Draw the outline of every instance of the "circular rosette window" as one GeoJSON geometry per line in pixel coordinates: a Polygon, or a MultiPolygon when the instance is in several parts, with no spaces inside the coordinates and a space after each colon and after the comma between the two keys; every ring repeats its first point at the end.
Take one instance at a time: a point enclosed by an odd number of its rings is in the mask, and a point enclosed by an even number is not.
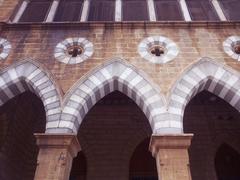
{"type": "Polygon", "coordinates": [[[85,38],[68,38],[63,41],[57,44],[54,54],[55,58],[59,61],[66,64],[75,64],[80,63],[86,60],[92,56],[93,52],[93,44],[85,38]]]}
{"type": "Polygon", "coordinates": [[[223,48],[225,52],[226,53],[231,57],[236,60],[240,61],[240,36],[230,36],[230,37],[226,39],[223,43],[223,48]]]}
{"type": "Polygon", "coordinates": [[[11,46],[10,42],[3,38],[0,38],[0,60],[5,60],[8,56],[12,47],[11,46]]]}
{"type": "Polygon", "coordinates": [[[172,60],[178,55],[179,51],[177,46],[173,41],[168,38],[161,36],[153,36],[144,39],[141,41],[138,47],[138,51],[141,57],[153,63],[161,64],[166,63],[172,60]]]}

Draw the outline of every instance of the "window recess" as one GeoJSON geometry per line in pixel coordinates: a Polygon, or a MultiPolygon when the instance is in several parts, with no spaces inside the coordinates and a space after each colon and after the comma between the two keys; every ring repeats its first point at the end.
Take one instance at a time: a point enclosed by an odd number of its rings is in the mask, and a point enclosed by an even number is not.
{"type": "Polygon", "coordinates": [[[218,15],[217,14],[215,10],[211,1],[209,0],[186,0],[187,5],[191,16],[192,20],[199,21],[219,21],[218,15]]]}
{"type": "Polygon", "coordinates": [[[148,9],[146,0],[123,0],[122,3],[122,13],[123,21],[147,21],[149,20],[148,9]]]}
{"type": "Polygon", "coordinates": [[[231,21],[239,21],[240,19],[240,4],[239,0],[218,0],[222,9],[223,9],[223,11],[227,19],[231,21]]]}
{"type": "Polygon", "coordinates": [[[45,21],[46,18],[50,7],[52,3],[52,1],[48,0],[30,0],[32,1],[28,2],[27,6],[20,18],[19,21],[20,22],[41,22],[45,21]]]}
{"type": "Polygon", "coordinates": [[[155,0],[155,6],[156,16],[158,21],[179,21],[183,20],[183,16],[182,14],[180,5],[178,0],[155,0]]]}
{"type": "Polygon", "coordinates": [[[83,4],[83,0],[61,0],[58,6],[57,11],[54,18],[54,21],[60,22],[63,21],[80,21],[82,9],[83,4]]]}
{"type": "Polygon", "coordinates": [[[88,20],[91,21],[114,21],[115,13],[115,0],[91,0],[90,2],[90,6],[88,20]]]}

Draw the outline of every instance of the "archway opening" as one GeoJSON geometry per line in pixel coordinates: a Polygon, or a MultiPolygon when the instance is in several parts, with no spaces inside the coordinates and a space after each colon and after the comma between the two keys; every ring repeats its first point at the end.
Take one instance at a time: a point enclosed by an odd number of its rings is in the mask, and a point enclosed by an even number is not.
{"type": "Polygon", "coordinates": [[[78,156],[73,159],[72,167],[70,175],[70,179],[68,180],[86,180],[87,166],[87,161],[85,156],[83,152],[84,151],[80,151],[77,155],[78,156]]]}
{"type": "Polygon", "coordinates": [[[44,133],[45,130],[46,120],[44,107],[42,102],[37,96],[32,93],[28,91],[17,96],[10,100],[0,107],[0,180],[30,180],[34,179],[34,176],[37,164],[38,148],[36,144],[36,140],[33,133],[44,133]]]}
{"type": "MultiPolygon", "coordinates": [[[[80,127],[78,134],[78,138],[87,160],[87,167],[86,180],[97,180],[101,179],[108,180],[120,180],[129,179],[129,172],[130,160],[135,149],[139,143],[148,137],[150,137],[152,133],[149,122],[144,114],[141,110],[135,103],[135,102],[125,95],[118,91],[114,91],[103,98],[95,104],[85,117],[80,127]]],[[[148,148],[148,143],[143,144],[148,148]]],[[[144,162],[140,164],[144,166],[144,162]]],[[[151,155],[150,151],[148,155],[151,155]]],[[[80,167],[81,162],[79,162],[80,167]]],[[[142,157],[138,157],[143,159],[142,157]]]]}
{"type": "Polygon", "coordinates": [[[215,158],[215,164],[216,172],[218,179],[219,180],[239,180],[240,178],[240,153],[238,152],[230,146],[224,143],[218,149],[215,158]]]}
{"type": "Polygon", "coordinates": [[[136,148],[131,158],[130,163],[130,170],[129,168],[130,174],[129,172],[130,178],[128,179],[133,180],[158,180],[158,176],[156,166],[156,161],[149,152],[148,145],[149,147],[150,138],[147,138],[139,144],[136,148]]]}
{"type": "MultiPolygon", "coordinates": [[[[216,179],[221,180],[225,180],[221,173],[217,170],[223,166],[221,164],[223,160],[221,156],[225,153],[229,153],[231,151],[225,146],[221,146],[219,150],[219,146],[225,142],[231,143],[231,146],[238,151],[240,150],[240,139],[239,141],[240,133],[240,113],[228,103],[215,95],[207,91],[203,91],[195,96],[188,104],[185,110],[183,124],[185,133],[194,133],[191,145],[189,149],[190,167],[193,180],[211,180],[216,179]]],[[[227,171],[228,167],[225,167],[226,172],[233,173],[229,171],[227,171]]],[[[231,162],[231,166],[234,166],[235,162],[231,162]]],[[[239,171],[240,170],[240,166],[238,166],[239,171]]],[[[233,180],[231,179],[225,179],[228,180],[233,180]]]]}

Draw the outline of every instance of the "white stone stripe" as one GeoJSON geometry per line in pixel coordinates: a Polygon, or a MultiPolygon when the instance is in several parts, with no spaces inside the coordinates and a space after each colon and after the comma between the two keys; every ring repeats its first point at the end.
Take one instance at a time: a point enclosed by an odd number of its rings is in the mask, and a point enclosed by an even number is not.
{"type": "Polygon", "coordinates": [[[182,122],[180,121],[169,121],[171,129],[172,128],[182,128],[182,122]]]}
{"type": "Polygon", "coordinates": [[[226,72],[223,68],[219,67],[216,72],[214,76],[214,81],[213,79],[208,89],[211,93],[212,92],[214,91],[216,86],[217,86],[218,82],[223,76],[225,73],[226,72]]]}
{"type": "MultiPolygon", "coordinates": [[[[53,96],[51,97],[50,97],[46,99],[43,101],[44,105],[46,105],[59,101],[59,98],[57,96],[53,96]]],[[[59,104],[60,106],[60,101],[59,104]]]]}
{"type": "Polygon", "coordinates": [[[186,104],[186,99],[182,97],[175,94],[174,93],[171,97],[172,100],[177,102],[181,104],[186,104]]]}
{"type": "Polygon", "coordinates": [[[144,79],[140,76],[138,75],[136,76],[130,81],[129,86],[132,87],[136,86],[137,84],[143,80],[144,79]]]}
{"type": "Polygon", "coordinates": [[[141,95],[143,95],[148,92],[152,90],[153,89],[148,83],[147,85],[139,89],[140,96],[141,95]]]}
{"type": "Polygon", "coordinates": [[[80,21],[83,22],[87,21],[89,8],[90,4],[90,1],[88,0],[84,0],[83,7],[82,8],[82,12],[80,21]]]}
{"type": "Polygon", "coordinates": [[[59,126],[57,127],[62,128],[67,128],[72,129],[73,126],[74,128],[74,123],[70,121],[66,121],[62,120],[59,122],[59,126]]]}
{"type": "Polygon", "coordinates": [[[205,79],[207,77],[199,68],[196,68],[192,69],[192,71],[193,72],[198,76],[201,78],[199,79],[205,79]]]}
{"type": "Polygon", "coordinates": [[[193,86],[195,86],[199,83],[191,77],[187,75],[186,74],[183,78],[183,79],[193,86]]]}
{"type": "Polygon", "coordinates": [[[111,74],[105,69],[101,69],[100,72],[105,78],[107,80],[112,78],[111,74]]]}
{"type": "Polygon", "coordinates": [[[47,17],[46,22],[52,22],[54,18],[57,8],[59,4],[59,0],[54,0],[52,4],[47,17]]]}
{"type": "Polygon", "coordinates": [[[156,15],[155,11],[154,2],[153,0],[147,0],[148,8],[149,16],[149,20],[152,21],[156,21],[156,15]]]}
{"type": "Polygon", "coordinates": [[[223,11],[218,1],[219,0],[212,0],[213,7],[214,7],[218,15],[218,16],[221,21],[227,21],[227,19],[223,12],[223,11]]]}
{"type": "Polygon", "coordinates": [[[97,86],[99,86],[102,82],[95,76],[93,75],[89,77],[89,80],[97,86]]]}
{"type": "Polygon", "coordinates": [[[170,126],[169,121],[167,120],[163,121],[155,122],[154,125],[154,130],[160,129],[163,128],[169,128],[170,126]]]}
{"type": "Polygon", "coordinates": [[[225,99],[226,96],[229,91],[229,89],[225,87],[223,87],[223,88],[219,94],[218,96],[224,99],[225,99]]]}
{"type": "Polygon", "coordinates": [[[40,91],[40,94],[41,96],[45,94],[46,93],[51,92],[49,91],[55,90],[55,88],[53,84],[49,86],[48,86],[40,91]]]}
{"type": "Polygon", "coordinates": [[[187,87],[181,84],[178,84],[176,88],[181,91],[188,95],[191,91],[192,90],[187,87]]]}
{"type": "MultiPolygon", "coordinates": [[[[81,104],[82,101],[86,101],[85,100],[83,97],[73,94],[70,98],[70,100],[81,104]]],[[[82,105],[83,105],[83,104],[82,103],[82,105]]]]}
{"type": "Polygon", "coordinates": [[[120,21],[122,20],[122,0],[116,0],[115,3],[115,21],[119,22],[120,21]]]}
{"type": "Polygon", "coordinates": [[[60,109],[58,108],[53,108],[55,109],[50,109],[46,110],[46,116],[49,116],[55,114],[59,114],[60,113],[60,109]]]}
{"type": "Polygon", "coordinates": [[[163,106],[159,108],[153,108],[150,113],[150,115],[153,119],[153,117],[158,115],[161,114],[166,113],[166,108],[163,106]]]}
{"type": "Polygon", "coordinates": [[[6,83],[2,77],[0,75],[0,88],[4,88],[6,85],[6,83]]]}
{"type": "Polygon", "coordinates": [[[158,94],[154,94],[154,95],[146,99],[145,102],[146,106],[150,106],[149,105],[158,101],[159,101],[160,103],[161,99],[158,94]]]}
{"type": "Polygon", "coordinates": [[[26,8],[29,2],[28,0],[24,0],[21,5],[16,15],[13,20],[13,23],[17,23],[20,19],[26,8]]]}
{"type": "MultiPolygon", "coordinates": [[[[239,101],[240,99],[240,90],[238,90],[233,97],[230,102],[230,103],[234,108],[235,106],[239,101]]],[[[239,107],[238,106],[238,108],[239,108],[239,107]]]]}
{"type": "Polygon", "coordinates": [[[67,106],[63,109],[63,113],[74,115],[76,117],[80,116],[79,115],[79,111],[74,108],[67,106]]]}
{"type": "Polygon", "coordinates": [[[226,81],[226,85],[229,85],[227,86],[232,87],[239,79],[239,78],[233,75],[232,75],[228,81],[226,81]]]}
{"type": "Polygon", "coordinates": [[[183,115],[182,111],[183,111],[181,108],[169,107],[168,112],[174,114],[182,116],[183,115]]]}
{"type": "Polygon", "coordinates": [[[124,72],[120,75],[120,79],[126,80],[125,79],[133,72],[130,68],[126,68],[124,72]]]}
{"type": "Polygon", "coordinates": [[[47,76],[43,76],[43,77],[35,82],[35,86],[37,87],[46,82],[50,80],[49,79],[47,76]]]}
{"type": "Polygon", "coordinates": [[[27,78],[27,79],[31,80],[36,76],[42,72],[41,69],[38,68],[36,69],[32,72],[31,73],[27,78]]]}
{"type": "Polygon", "coordinates": [[[191,17],[188,10],[187,5],[185,1],[186,0],[179,0],[181,9],[182,9],[183,14],[185,21],[191,21],[191,17]]]}
{"type": "Polygon", "coordinates": [[[9,69],[7,72],[11,80],[14,81],[16,79],[18,79],[18,76],[16,71],[14,67],[13,69],[9,69]]]}

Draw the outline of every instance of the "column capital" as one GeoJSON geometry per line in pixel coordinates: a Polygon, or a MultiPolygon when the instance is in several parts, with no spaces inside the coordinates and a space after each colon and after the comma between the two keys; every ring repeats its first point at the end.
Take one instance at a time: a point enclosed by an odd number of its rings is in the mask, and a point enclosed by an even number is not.
{"type": "Polygon", "coordinates": [[[191,139],[192,141],[193,134],[160,134],[162,135],[153,134],[150,141],[149,150],[153,153],[151,154],[155,157],[159,150],[160,149],[188,149],[191,144],[191,139]]]}
{"type": "Polygon", "coordinates": [[[48,148],[61,149],[67,149],[73,158],[74,158],[81,149],[80,145],[78,141],[77,136],[76,134],[60,134],[42,133],[35,133],[36,141],[36,142],[40,149],[48,148]]]}

